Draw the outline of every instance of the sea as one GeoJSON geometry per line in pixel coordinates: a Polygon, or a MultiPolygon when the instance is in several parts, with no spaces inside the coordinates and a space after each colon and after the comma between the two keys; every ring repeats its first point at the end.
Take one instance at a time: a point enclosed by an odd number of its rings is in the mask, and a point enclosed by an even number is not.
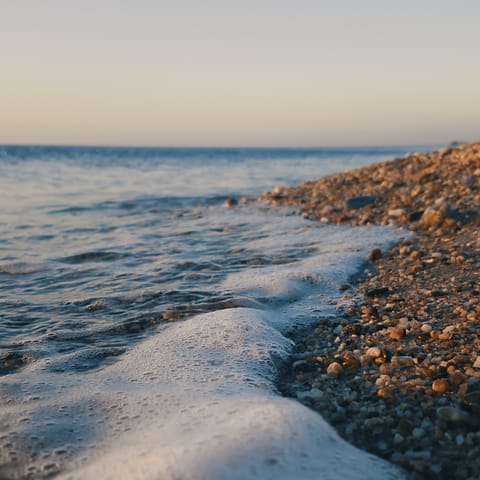
{"type": "Polygon", "coordinates": [[[426,147],[289,149],[215,148],[130,148],[39,146],[0,146],[0,478],[151,479],[313,479],[402,478],[394,467],[343,442],[319,415],[291,399],[282,398],[276,387],[278,376],[292,349],[291,332],[322,317],[334,318],[342,299],[338,288],[356,272],[373,247],[385,248],[406,233],[390,227],[357,228],[325,225],[305,219],[293,209],[273,207],[253,201],[257,195],[278,185],[292,185],[334,173],[430,149],[426,147]]]}

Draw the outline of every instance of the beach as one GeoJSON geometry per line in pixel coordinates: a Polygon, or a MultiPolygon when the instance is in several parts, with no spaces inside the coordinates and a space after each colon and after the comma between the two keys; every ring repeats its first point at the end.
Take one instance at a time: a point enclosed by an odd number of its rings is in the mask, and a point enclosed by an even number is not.
{"type": "Polygon", "coordinates": [[[295,185],[309,179],[402,156],[411,148],[263,149],[200,149],[1,146],[0,151],[2,210],[0,218],[0,276],[2,296],[0,302],[0,477],[5,479],[90,478],[185,478],[212,480],[257,478],[280,480],[324,478],[398,480],[402,477],[397,467],[342,440],[320,415],[280,393],[276,380],[292,354],[291,331],[311,326],[317,317],[339,318],[336,308],[344,293],[339,289],[357,272],[373,246],[383,249],[400,241],[398,228],[381,226],[354,228],[347,225],[320,225],[284,209],[249,201],[278,183],[295,185]]]}
{"type": "Polygon", "coordinates": [[[318,316],[314,328],[297,330],[293,335],[295,346],[291,364],[281,381],[281,389],[285,395],[298,398],[304,404],[317,411],[348,441],[404,468],[411,479],[475,479],[480,477],[480,353],[478,331],[480,320],[479,286],[480,264],[480,142],[466,145],[456,145],[426,154],[414,153],[390,162],[384,162],[323,178],[294,187],[279,187],[258,197],[260,201],[275,205],[292,207],[299,214],[324,224],[343,224],[355,226],[393,225],[405,228],[404,240],[392,248],[380,249],[373,246],[360,274],[341,286],[344,303],[337,307],[341,320],[318,316]]]}
{"type": "Polygon", "coordinates": [[[313,479],[324,478],[396,480],[410,478],[477,478],[478,363],[475,328],[478,317],[478,144],[411,156],[409,148],[293,149],[144,149],[61,147],[5,147],[0,149],[3,201],[0,266],[2,285],[0,336],[0,477],[12,479],[77,478],[313,479]],[[273,193],[260,195],[277,184],[301,185],[275,189],[273,193]],[[300,184],[311,177],[322,177],[319,181],[300,184]]]}

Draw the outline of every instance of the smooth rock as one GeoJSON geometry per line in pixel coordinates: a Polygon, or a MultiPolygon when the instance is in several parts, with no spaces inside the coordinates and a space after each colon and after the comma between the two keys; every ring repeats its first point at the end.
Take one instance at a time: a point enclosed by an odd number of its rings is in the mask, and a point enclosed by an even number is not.
{"type": "Polygon", "coordinates": [[[421,327],[421,331],[424,333],[430,333],[433,329],[433,327],[429,324],[423,324],[421,327]]]}
{"type": "Polygon", "coordinates": [[[343,203],[345,209],[350,209],[354,210],[357,209],[362,208],[373,203],[376,199],[376,196],[372,195],[361,195],[363,196],[358,196],[352,197],[344,201],[344,205],[343,203]]]}
{"type": "Polygon", "coordinates": [[[480,369],[480,356],[477,356],[475,362],[473,364],[473,368],[477,368],[480,369]]]}
{"type": "Polygon", "coordinates": [[[390,294],[390,291],[388,287],[378,287],[380,288],[376,288],[368,290],[367,289],[366,296],[369,297],[377,297],[386,296],[390,294]]]}
{"type": "Polygon", "coordinates": [[[369,256],[369,259],[372,261],[376,261],[382,258],[382,253],[380,249],[378,248],[376,248],[372,250],[369,256]]]}
{"type": "Polygon", "coordinates": [[[469,410],[477,414],[477,416],[480,412],[480,390],[474,390],[470,392],[466,394],[465,394],[462,400],[463,405],[469,410]]]}
{"type": "Polygon", "coordinates": [[[437,408],[436,414],[437,418],[446,422],[459,424],[466,423],[470,422],[470,415],[467,413],[457,408],[448,406],[447,406],[437,408]]]}
{"type": "Polygon", "coordinates": [[[446,392],[448,388],[448,380],[445,378],[441,378],[436,380],[432,383],[432,391],[438,394],[442,394],[446,392]]]}
{"type": "Polygon", "coordinates": [[[336,362],[332,362],[327,368],[327,374],[330,376],[334,377],[338,377],[342,371],[343,369],[342,365],[340,363],[336,362]]]}
{"type": "Polygon", "coordinates": [[[373,358],[377,358],[380,357],[382,353],[380,348],[376,346],[374,346],[367,349],[366,354],[367,355],[373,358]]]}
{"type": "Polygon", "coordinates": [[[391,359],[391,363],[396,366],[402,367],[406,367],[413,366],[414,362],[413,361],[413,357],[409,356],[393,356],[391,359]]]}
{"type": "Polygon", "coordinates": [[[388,211],[388,215],[391,217],[400,217],[404,215],[405,214],[405,210],[402,208],[398,208],[394,209],[389,209],[388,211]]]}

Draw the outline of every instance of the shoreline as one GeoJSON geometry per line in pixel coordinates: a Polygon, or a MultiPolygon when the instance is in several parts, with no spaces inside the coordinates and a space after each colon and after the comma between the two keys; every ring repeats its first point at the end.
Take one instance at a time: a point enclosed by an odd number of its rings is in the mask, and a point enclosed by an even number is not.
{"type": "Polygon", "coordinates": [[[258,197],[261,202],[294,207],[304,216],[327,224],[368,225],[397,225],[410,230],[414,235],[388,250],[373,249],[363,271],[348,284],[342,286],[344,300],[351,301],[351,306],[339,310],[339,322],[319,317],[314,326],[294,333],[295,348],[291,364],[280,381],[280,389],[285,396],[295,397],[304,404],[317,411],[348,441],[405,469],[410,479],[472,479],[480,477],[480,339],[477,333],[480,322],[479,282],[480,262],[480,142],[421,154],[415,153],[402,158],[329,176],[294,187],[279,187],[258,197]]]}

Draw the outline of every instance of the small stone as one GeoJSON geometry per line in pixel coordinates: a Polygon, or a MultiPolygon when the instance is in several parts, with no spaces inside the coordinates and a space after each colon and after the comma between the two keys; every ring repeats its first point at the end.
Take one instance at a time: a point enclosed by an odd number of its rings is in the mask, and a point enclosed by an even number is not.
{"type": "Polygon", "coordinates": [[[224,203],[224,207],[226,208],[230,208],[237,205],[238,203],[238,201],[237,200],[233,198],[228,198],[224,203]]]}
{"type": "Polygon", "coordinates": [[[381,388],[377,391],[377,395],[381,398],[389,398],[391,395],[388,389],[382,388],[381,388]]]}
{"type": "Polygon", "coordinates": [[[362,354],[359,358],[360,364],[362,367],[369,366],[371,365],[374,359],[371,355],[366,354],[362,354]]]}
{"type": "Polygon", "coordinates": [[[395,329],[391,329],[389,333],[389,337],[390,339],[398,341],[402,339],[404,335],[404,330],[399,328],[393,328],[395,329]]]}
{"type": "Polygon", "coordinates": [[[423,333],[430,333],[433,329],[433,327],[429,324],[423,324],[420,329],[423,333]]]}
{"type": "Polygon", "coordinates": [[[373,203],[376,199],[376,196],[370,195],[361,195],[363,196],[358,196],[352,197],[344,201],[344,208],[346,209],[350,209],[354,210],[357,209],[362,208],[373,203]]]}
{"type": "Polygon", "coordinates": [[[389,209],[388,211],[388,215],[391,217],[400,217],[404,215],[405,214],[405,210],[402,208],[397,208],[393,209],[389,209]]]}
{"type": "Polygon", "coordinates": [[[423,213],[420,219],[420,225],[424,227],[429,228],[437,227],[441,225],[445,219],[447,214],[447,209],[442,206],[434,207],[428,207],[423,213]]]}
{"type": "Polygon", "coordinates": [[[391,380],[390,376],[385,374],[380,374],[375,383],[378,386],[385,387],[383,386],[389,385],[391,380]]]}
{"type": "Polygon", "coordinates": [[[468,409],[478,414],[480,413],[480,390],[474,390],[470,392],[465,394],[462,400],[463,405],[468,409]]]}
{"type": "Polygon", "coordinates": [[[446,406],[437,408],[436,414],[437,418],[446,422],[459,424],[466,423],[470,422],[470,416],[465,412],[454,407],[446,406]]]}
{"type": "Polygon", "coordinates": [[[409,216],[409,221],[414,222],[415,222],[421,219],[422,215],[423,215],[423,211],[414,211],[416,212],[412,212],[409,216]]]}
{"type": "Polygon", "coordinates": [[[455,370],[449,373],[449,381],[452,385],[456,386],[460,385],[466,381],[466,377],[462,372],[458,370],[455,370]]]}
{"type": "Polygon", "coordinates": [[[448,388],[448,380],[445,378],[435,380],[432,384],[432,391],[438,394],[442,394],[446,392],[448,388]]]}
{"type": "Polygon", "coordinates": [[[456,329],[455,325],[449,325],[444,328],[442,332],[445,334],[451,335],[455,330],[456,329]]]}
{"type": "Polygon", "coordinates": [[[300,401],[305,400],[315,401],[320,400],[324,397],[325,393],[322,391],[315,388],[310,389],[312,390],[304,391],[300,391],[296,392],[296,396],[300,401]]]}
{"type": "Polygon", "coordinates": [[[420,427],[415,427],[412,432],[412,436],[416,439],[418,439],[422,438],[425,434],[425,433],[424,429],[420,427]]]}
{"type": "Polygon", "coordinates": [[[381,287],[372,289],[366,291],[366,296],[369,297],[377,297],[386,296],[390,294],[390,291],[388,287],[381,287]]]}
{"type": "Polygon", "coordinates": [[[332,362],[328,367],[327,370],[327,374],[332,377],[338,377],[342,371],[344,369],[343,368],[340,363],[336,362],[332,362]]]}
{"type": "Polygon", "coordinates": [[[376,346],[375,346],[368,348],[366,352],[367,355],[373,358],[377,358],[381,356],[382,352],[380,348],[376,346]]]}
{"type": "Polygon", "coordinates": [[[480,356],[477,356],[475,362],[473,364],[473,368],[475,368],[480,369],[480,356]]]}
{"type": "Polygon", "coordinates": [[[404,437],[399,433],[397,433],[399,432],[395,433],[393,440],[394,444],[399,444],[403,442],[404,441],[404,437]]]}
{"type": "Polygon", "coordinates": [[[410,356],[393,356],[391,359],[391,363],[396,366],[402,367],[406,367],[413,366],[414,362],[413,363],[413,358],[410,356]]]}
{"type": "Polygon", "coordinates": [[[379,248],[375,248],[370,252],[369,259],[372,261],[376,261],[382,258],[382,253],[380,249],[379,248]]]}

